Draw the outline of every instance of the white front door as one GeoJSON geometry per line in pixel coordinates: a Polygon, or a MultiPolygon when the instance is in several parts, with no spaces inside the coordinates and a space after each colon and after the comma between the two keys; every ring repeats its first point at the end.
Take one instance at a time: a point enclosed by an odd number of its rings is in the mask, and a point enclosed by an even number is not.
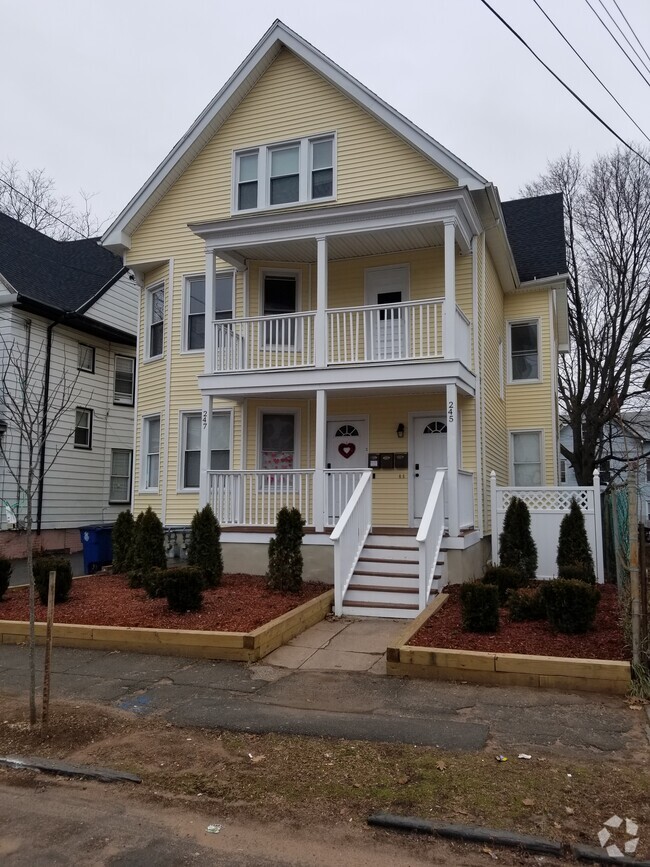
{"type": "Polygon", "coordinates": [[[409,268],[404,265],[365,269],[365,292],[367,305],[381,305],[382,309],[368,310],[365,315],[366,353],[366,360],[375,361],[399,359],[408,357],[408,339],[406,313],[403,308],[390,306],[408,301],[409,287],[409,268]]]}
{"type": "Polygon", "coordinates": [[[326,524],[331,527],[336,523],[353,492],[360,477],[360,472],[368,467],[368,420],[351,418],[342,420],[327,420],[327,469],[334,471],[326,473],[326,524]]]}
{"type": "MultiPolygon", "coordinates": [[[[421,520],[432,485],[436,470],[447,466],[447,427],[444,415],[436,416],[435,415],[413,417],[412,424],[414,428],[412,469],[413,479],[413,515],[417,524],[421,520]]],[[[444,489],[445,501],[445,517],[447,514],[446,484],[444,489]]]]}

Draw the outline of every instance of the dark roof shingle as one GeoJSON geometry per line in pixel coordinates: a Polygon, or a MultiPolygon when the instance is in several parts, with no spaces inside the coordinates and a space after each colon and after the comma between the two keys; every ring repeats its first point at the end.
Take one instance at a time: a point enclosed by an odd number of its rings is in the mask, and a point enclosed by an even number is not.
{"type": "Polygon", "coordinates": [[[563,198],[561,193],[550,194],[502,202],[507,233],[521,282],[567,273],[565,234],[564,229],[563,198]]]}

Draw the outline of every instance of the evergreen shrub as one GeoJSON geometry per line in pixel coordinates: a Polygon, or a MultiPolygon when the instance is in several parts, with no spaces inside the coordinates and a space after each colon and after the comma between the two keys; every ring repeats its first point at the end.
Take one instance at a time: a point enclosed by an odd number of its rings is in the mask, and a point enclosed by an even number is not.
{"type": "Polygon", "coordinates": [[[536,576],[538,560],[537,549],[530,528],[530,514],[526,503],[518,497],[512,497],[504,518],[503,529],[499,538],[500,545],[499,556],[501,566],[513,568],[527,578],[533,580],[536,576]]]}
{"type": "Polygon", "coordinates": [[[50,571],[56,571],[54,600],[55,604],[67,601],[72,585],[72,568],[70,562],[64,558],[51,556],[40,556],[33,559],[33,571],[36,591],[42,604],[47,605],[48,600],[49,578],[50,571]]]}
{"type": "Polygon", "coordinates": [[[507,592],[506,605],[509,611],[510,620],[514,622],[542,620],[546,619],[546,607],[539,587],[532,587],[530,588],[512,589],[507,592]]]}
{"type": "Polygon", "coordinates": [[[170,610],[180,613],[184,613],[188,611],[196,611],[201,608],[203,599],[204,575],[203,571],[199,566],[172,567],[163,573],[163,581],[165,593],[170,610]]]}
{"type": "Polygon", "coordinates": [[[153,599],[165,597],[165,583],[167,570],[156,567],[153,567],[143,574],[142,581],[142,585],[148,597],[153,599]]]}
{"type": "Polygon", "coordinates": [[[128,585],[133,589],[139,589],[144,587],[144,585],[146,574],[142,569],[132,569],[127,573],[128,585]]]}
{"type": "Polygon", "coordinates": [[[272,589],[280,591],[298,592],[302,585],[303,558],[301,549],[305,523],[299,510],[295,508],[284,507],[278,512],[275,536],[270,540],[268,549],[269,563],[267,575],[268,586],[272,589]]]}
{"type": "Polygon", "coordinates": [[[561,578],[576,579],[595,583],[595,573],[592,553],[586,531],[583,513],[575,497],[572,497],[568,514],[563,517],[560,527],[557,555],[558,574],[561,578]],[[579,577],[574,567],[581,568],[585,577],[579,577]]]}
{"type": "Polygon", "coordinates": [[[483,578],[483,583],[495,585],[498,589],[500,605],[504,605],[506,601],[508,591],[520,589],[529,585],[529,578],[516,569],[506,566],[491,566],[487,568],[483,578]]]}
{"type": "Polygon", "coordinates": [[[587,632],[593,625],[601,593],[597,587],[579,580],[554,579],[545,583],[541,587],[541,593],[546,609],[546,613],[551,626],[560,632],[568,634],[581,634],[587,632]]]}
{"type": "Polygon", "coordinates": [[[220,539],[221,531],[218,521],[209,503],[201,510],[196,512],[192,520],[190,536],[187,553],[187,559],[188,565],[198,567],[203,575],[204,585],[208,587],[217,587],[223,575],[223,559],[220,539]]]}
{"type": "Polygon", "coordinates": [[[134,528],[135,522],[132,514],[130,510],[124,510],[118,514],[112,529],[112,564],[114,573],[128,573],[133,567],[133,562],[134,552],[133,548],[134,536],[134,528]]]}
{"type": "Polygon", "coordinates": [[[499,627],[499,597],[497,585],[477,581],[468,583],[462,585],[460,591],[460,598],[463,628],[467,631],[481,633],[497,632],[499,627]]]}
{"type": "Polygon", "coordinates": [[[8,589],[12,572],[12,565],[11,561],[5,558],[0,558],[0,601],[2,601],[4,594],[8,589]]]}
{"type": "Polygon", "coordinates": [[[153,568],[166,569],[166,558],[163,527],[161,521],[150,505],[145,511],[140,513],[135,521],[133,540],[133,561],[132,565],[135,570],[141,570],[146,573],[153,568]]]}

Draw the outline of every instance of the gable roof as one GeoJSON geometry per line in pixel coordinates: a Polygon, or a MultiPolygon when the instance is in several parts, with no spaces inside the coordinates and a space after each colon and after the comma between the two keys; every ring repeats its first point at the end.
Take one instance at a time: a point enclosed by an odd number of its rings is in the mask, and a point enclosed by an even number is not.
{"type": "Polygon", "coordinates": [[[18,300],[34,303],[60,313],[70,313],[79,312],[81,308],[107,288],[125,272],[121,259],[100,245],[98,238],[73,241],[57,241],[5,214],[0,214],[0,274],[4,280],[17,294],[18,300]]]}
{"type": "Polygon", "coordinates": [[[290,50],[306,64],[445,172],[459,185],[474,189],[482,189],[488,182],[462,161],[279,20],[276,20],[248,56],[161,163],[104,234],[102,243],[119,253],[130,247],[130,236],[237,107],[284,47],[290,50]]]}
{"type": "Polygon", "coordinates": [[[564,227],[563,200],[561,193],[551,194],[501,202],[507,234],[521,283],[567,274],[565,231],[564,227]]]}

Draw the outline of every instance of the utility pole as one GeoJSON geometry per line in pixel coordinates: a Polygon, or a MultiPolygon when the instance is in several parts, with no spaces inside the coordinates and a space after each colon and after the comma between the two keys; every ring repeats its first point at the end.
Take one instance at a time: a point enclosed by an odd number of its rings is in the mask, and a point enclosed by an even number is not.
{"type": "Polygon", "coordinates": [[[639,554],[638,498],[637,485],[638,461],[629,461],[628,466],[628,521],[629,543],[629,560],[631,612],[632,650],[633,665],[639,665],[641,660],[640,637],[640,587],[639,554]]]}

